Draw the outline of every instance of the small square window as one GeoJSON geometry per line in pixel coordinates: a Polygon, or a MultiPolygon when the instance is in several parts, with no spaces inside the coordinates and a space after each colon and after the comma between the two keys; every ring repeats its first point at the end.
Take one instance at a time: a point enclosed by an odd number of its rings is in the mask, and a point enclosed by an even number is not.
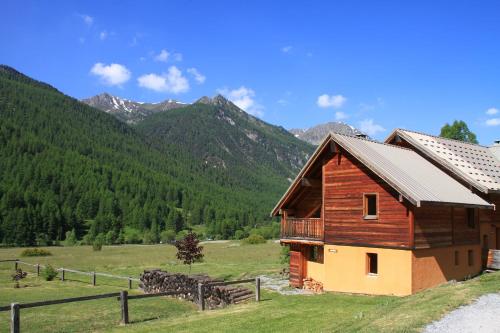
{"type": "Polygon", "coordinates": [[[310,248],[309,255],[309,260],[314,262],[323,263],[324,259],[323,247],[321,246],[313,246],[310,248]]]}
{"type": "Polygon", "coordinates": [[[378,273],[378,254],[376,253],[367,253],[367,274],[372,275],[377,275],[378,273]]]}
{"type": "Polygon", "coordinates": [[[467,223],[468,227],[474,229],[475,227],[475,209],[473,208],[467,208],[467,223]]]}
{"type": "Polygon", "coordinates": [[[473,266],[474,264],[474,254],[473,250],[468,250],[468,264],[469,266],[473,266]]]}
{"type": "Polygon", "coordinates": [[[378,214],[377,199],[377,194],[364,194],[364,204],[363,202],[364,218],[367,219],[376,219],[378,214]]]}
{"type": "Polygon", "coordinates": [[[454,253],[454,258],[455,266],[458,266],[459,264],[459,251],[456,250],[454,253]]]}

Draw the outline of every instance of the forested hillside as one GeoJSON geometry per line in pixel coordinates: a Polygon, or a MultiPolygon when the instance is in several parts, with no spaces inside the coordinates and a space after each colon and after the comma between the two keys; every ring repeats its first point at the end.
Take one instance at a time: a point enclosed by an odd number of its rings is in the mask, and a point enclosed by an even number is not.
{"type": "MultiPolygon", "coordinates": [[[[286,178],[293,175],[293,170],[285,168],[282,162],[255,160],[252,165],[259,168],[252,172],[239,167],[228,159],[226,168],[220,167],[220,161],[208,159],[206,164],[194,158],[192,152],[180,148],[184,140],[165,142],[162,135],[156,137],[151,133],[162,130],[146,126],[135,129],[109,115],[62,94],[52,87],[29,78],[6,66],[0,66],[0,242],[9,245],[45,244],[64,239],[66,231],[75,229],[78,238],[84,237],[89,243],[99,235],[111,243],[146,241],[155,243],[163,230],[179,231],[191,225],[206,224],[209,236],[227,238],[245,226],[254,226],[269,223],[268,212],[288,184],[286,178]],[[261,176],[255,179],[255,171],[261,176]]],[[[207,139],[206,151],[225,149],[207,139]]],[[[199,130],[199,126],[192,126],[194,131],[199,130]]],[[[311,147],[303,146],[306,152],[311,147]]]]}

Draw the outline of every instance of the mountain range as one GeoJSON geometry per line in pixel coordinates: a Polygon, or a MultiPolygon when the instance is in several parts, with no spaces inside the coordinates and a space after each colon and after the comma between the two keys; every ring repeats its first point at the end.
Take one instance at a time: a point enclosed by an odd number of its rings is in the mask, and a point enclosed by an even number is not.
{"type": "Polygon", "coordinates": [[[352,126],[342,122],[328,122],[328,123],[316,125],[316,126],[306,129],[291,129],[290,132],[298,138],[307,142],[311,144],[316,145],[320,144],[327,135],[332,132],[354,136],[369,137],[363,133],[359,130],[352,126]]]}
{"type": "Polygon", "coordinates": [[[298,139],[282,127],[271,125],[248,114],[222,96],[204,97],[191,104],[169,101],[157,104],[133,102],[106,94],[86,100],[86,104],[62,93],[49,85],[30,78],[8,66],[0,66],[0,242],[9,245],[42,245],[63,240],[67,232],[74,230],[78,237],[88,243],[100,237],[110,244],[136,241],[157,242],[164,231],[177,232],[196,225],[203,225],[207,236],[226,238],[244,234],[250,228],[270,225],[269,211],[315,147],[298,139]]]}

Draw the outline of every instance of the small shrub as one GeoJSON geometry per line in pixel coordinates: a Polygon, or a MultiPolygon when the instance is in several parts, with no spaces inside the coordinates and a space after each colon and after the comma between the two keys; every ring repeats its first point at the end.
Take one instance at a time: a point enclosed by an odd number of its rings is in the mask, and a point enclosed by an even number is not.
{"type": "Polygon", "coordinates": [[[266,243],[266,239],[260,235],[255,234],[251,234],[250,236],[242,240],[243,243],[246,244],[261,244],[266,243]]]}
{"type": "Polygon", "coordinates": [[[190,232],[191,231],[186,230],[182,230],[176,235],[175,239],[176,241],[180,241],[185,239],[186,237],[190,232]]]}
{"type": "Polygon", "coordinates": [[[47,281],[51,281],[58,275],[58,271],[55,269],[49,264],[47,264],[45,268],[41,271],[41,276],[47,281]]]}
{"type": "Polygon", "coordinates": [[[44,249],[38,248],[30,248],[22,251],[21,256],[24,257],[44,256],[50,256],[53,254],[49,251],[44,249]]]}
{"type": "Polygon", "coordinates": [[[283,245],[280,252],[280,263],[284,264],[288,264],[289,263],[290,253],[290,246],[288,245],[283,245]]]}
{"type": "Polygon", "coordinates": [[[67,231],[65,235],[64,245],[67,246],[73,246],[77,245],[77,239],[75,229],[70,230],[72,231],[67,231]]]}
{"type": "Polygon", "coordinates": [[[20,288],[19,281],[23,279],[27,276],[27,272],[23,272],[22,269],[18,268],[14,274],[12,274],[12,280],[16,282],[15,283],[14,288],[20,288]]]}
{"type": "Polygon", "coordinates": [[[95,239],[92,245],[94,251],[101,251],[102,249],[102,247],[105,242],[105,235],[103,234],[99,234],[95,239]]]}
{"type": "Polygon", "coordinates": [[[169,229],[164,231],[163,231],[160,236],[162,242],[165,243],[172,243],[175,239],[176,235],[175,231],[169,229]]]}
{"type": "Polygon", "coordinates": [[[145,244],[150,245],[155,243],[153,234],[150,230],[146,230],[145,232],[144,230],[143,240],[143,244],[145,244]]]}
{"type": "Polygon", "coordinates": [[[128,227],[126,227],[124,233],[124,237],[125,243],[130,244],[138,244],[142,242],[142,237],[140,231],[136,229],[128,227]]]}

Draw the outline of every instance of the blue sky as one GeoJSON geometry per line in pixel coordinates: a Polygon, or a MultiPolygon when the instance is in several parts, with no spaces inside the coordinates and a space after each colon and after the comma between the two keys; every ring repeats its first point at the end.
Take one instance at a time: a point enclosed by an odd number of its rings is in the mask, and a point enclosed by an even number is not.
{"type": "Polygon", "coordinates": [[[268,122],[288,128],[305,128],[328,121],[341,120],[367,131],[376,138],[383,139],[393,128],[400,127],[436,134],[444,123],[459,119],[465,120],[483,144],[488,145],[500,137],[500,71],[500,3],[481,1],[416,1],[412,3],[400,1],[303,1],[140,1],[3,1],[0,25],[0,62],[12,66],[28,75],[51,84],[67,94],[79,98],[88,97],[105,91],[129,99],[154,102],[172,98],[189,103],[204,95],[224,94],[248,111],[268,122]]]}

